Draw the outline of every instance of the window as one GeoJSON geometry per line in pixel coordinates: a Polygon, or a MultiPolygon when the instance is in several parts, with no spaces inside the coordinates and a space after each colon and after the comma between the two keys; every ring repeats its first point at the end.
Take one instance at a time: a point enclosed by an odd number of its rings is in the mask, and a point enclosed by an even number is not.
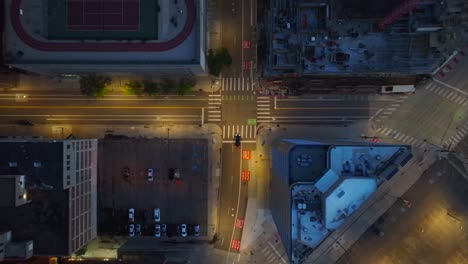
{"type": "Polygon", "coordinates": [[[68,155],[65,157],[69,160],[70,159],[70,155],[68,155]]]}
{"type": "Polygon", "coordinates": [[[70,149],[70,144],[67,144],[66,147],[66,149],[70,149]]]}

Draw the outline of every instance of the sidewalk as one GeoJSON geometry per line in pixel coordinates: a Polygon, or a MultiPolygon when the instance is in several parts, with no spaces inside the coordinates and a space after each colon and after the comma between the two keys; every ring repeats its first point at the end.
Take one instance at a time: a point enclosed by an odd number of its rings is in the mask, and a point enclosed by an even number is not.
{"type": "MultiPolygon", "coordinates": [[[[8,90],[22,92],[33,91],[58,91],[75,92],[81,94],[80,89],[78,76],[62,77],[54,76],[56,77],[39,75],[28,75],[22,74],[19,75],[16,87],[8,90]]],[[[131,80],[143,81],[145,79],[149,79],[154,81],[164,79],[160,76],[126,75],[108,75],[111,77],[112,81],[108,88],[109,92],[108,95],[119,94],[123,94],[124,85],[131,80]]],[[[196,84],[192,91],[193,93],[200,92],[211,93],[216,92],[220,89],[220,85],[213,85],[213,80],[211,76],[201,76],[196,78],[196,84]]],[[[182,78],[187,78],[187,76],[176,76],[170,78],[177,81],[182,78]]]]}

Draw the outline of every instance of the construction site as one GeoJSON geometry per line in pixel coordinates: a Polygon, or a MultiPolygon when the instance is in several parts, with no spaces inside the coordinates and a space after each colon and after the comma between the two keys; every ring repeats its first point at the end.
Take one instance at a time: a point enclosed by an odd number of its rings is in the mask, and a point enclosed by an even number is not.
{"type": "Polygon", "coordinates": [[[268,78],[281,77],[342,76],[359,75],[368,77],[429,75],[449,57],[466,34],[463,30],[459,32],[455,28],[466,22],[460,14],[467,11],[468,5],[462,1],[400,0],[378,1],[366,0],[362,1],[354,0],[345,1],[337,0],[322,1],[308,0],[271,0],[265,12],[263,38],[261,45],[265,45],[264,62],[261,68],[263,76],[268,78]]]}

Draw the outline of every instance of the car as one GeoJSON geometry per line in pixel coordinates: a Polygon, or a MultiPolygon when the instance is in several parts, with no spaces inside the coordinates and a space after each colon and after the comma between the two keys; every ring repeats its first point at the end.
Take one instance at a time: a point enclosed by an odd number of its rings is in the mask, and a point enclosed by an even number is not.
{"type": "Polygon", "coordinates": [[[23,126],[34,126],[34,125],[31,121],[27,120],[18,120],[17,123],[18,125],[23,126]]]}
{"type": "Polygon", "coordinates": [[[183,237],[187,237],[187,226],[186,224],[182,224],[181,227],[181,236],[183,237]]]}
{"type": "Polygon", "coordinates": [[[149,181],[153,181],[154,179],[154,170],[151,168],[148,169],[148,173],[147,180],[149,181]]]}
{"type": "Polygon", "coordinates": [[[235,146],[239,147],[241,144],[241,138],[240,134],[236,134],[235,137],[235,146]]]}
{"type": "Polygon", "coordinates": [[[129,216],[129,222],[132,223],[133,223],[135,219],[134,220],[135,212],[134,208],[129,208],[128,214],[129,216]]]}
{"type": "Polygon", "coordinates": [[[136,234],[137,236],[141,236],[142,235],[141,228],[141,224],[136,224],[136,234]]]}
{"type": "Polygon", "coordinates": [[[199,236],[200,234],[200,226],[201,225],[198,224],[194,225],[194,234],[195,236],[199,236]]]}
{"type": "Polygon", "coordinates": [[[130,224],[129,227],[129,236],[131,237],[135,236],[135,226],[134,224],[130,224]]]}
{"type": "Polygon", "coordinates": [[[155,237],[160,237],[161,235],[161,227],[158,223],[156,226],[155,224],[155,237]]]}
{"type": "Polygon", "coordinates": [[[167,225],[166,224],[162,224],[161,227],[161,231],[163,236],[167,236],[167,225]]]}
{"type": "Polygon", "coordinates": [[[154,221],[156,222],[160,222],[160,208],[155,208],[154,211],[154,221]]]}

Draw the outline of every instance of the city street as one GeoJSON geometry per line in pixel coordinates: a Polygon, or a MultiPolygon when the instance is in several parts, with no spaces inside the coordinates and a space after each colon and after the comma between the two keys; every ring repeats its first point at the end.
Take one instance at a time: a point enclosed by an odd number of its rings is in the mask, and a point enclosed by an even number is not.
{"type": "Polygon", "coordinates": [[[14,124],[21,120],[26,120],[34,124],[99,124],[103,122],[113,124],[143,124],[153,123],[166,124],[170,123],[181,124],[199,124],[207,118],[208,97],[204,94],[196,94],[192,96],[173,96],[141,97],[116,94],[107,95],[102,98],[89,98],[73,92],[31,92],[26,93],[4,93],[0,95],[0,124],[14,124]]]}

